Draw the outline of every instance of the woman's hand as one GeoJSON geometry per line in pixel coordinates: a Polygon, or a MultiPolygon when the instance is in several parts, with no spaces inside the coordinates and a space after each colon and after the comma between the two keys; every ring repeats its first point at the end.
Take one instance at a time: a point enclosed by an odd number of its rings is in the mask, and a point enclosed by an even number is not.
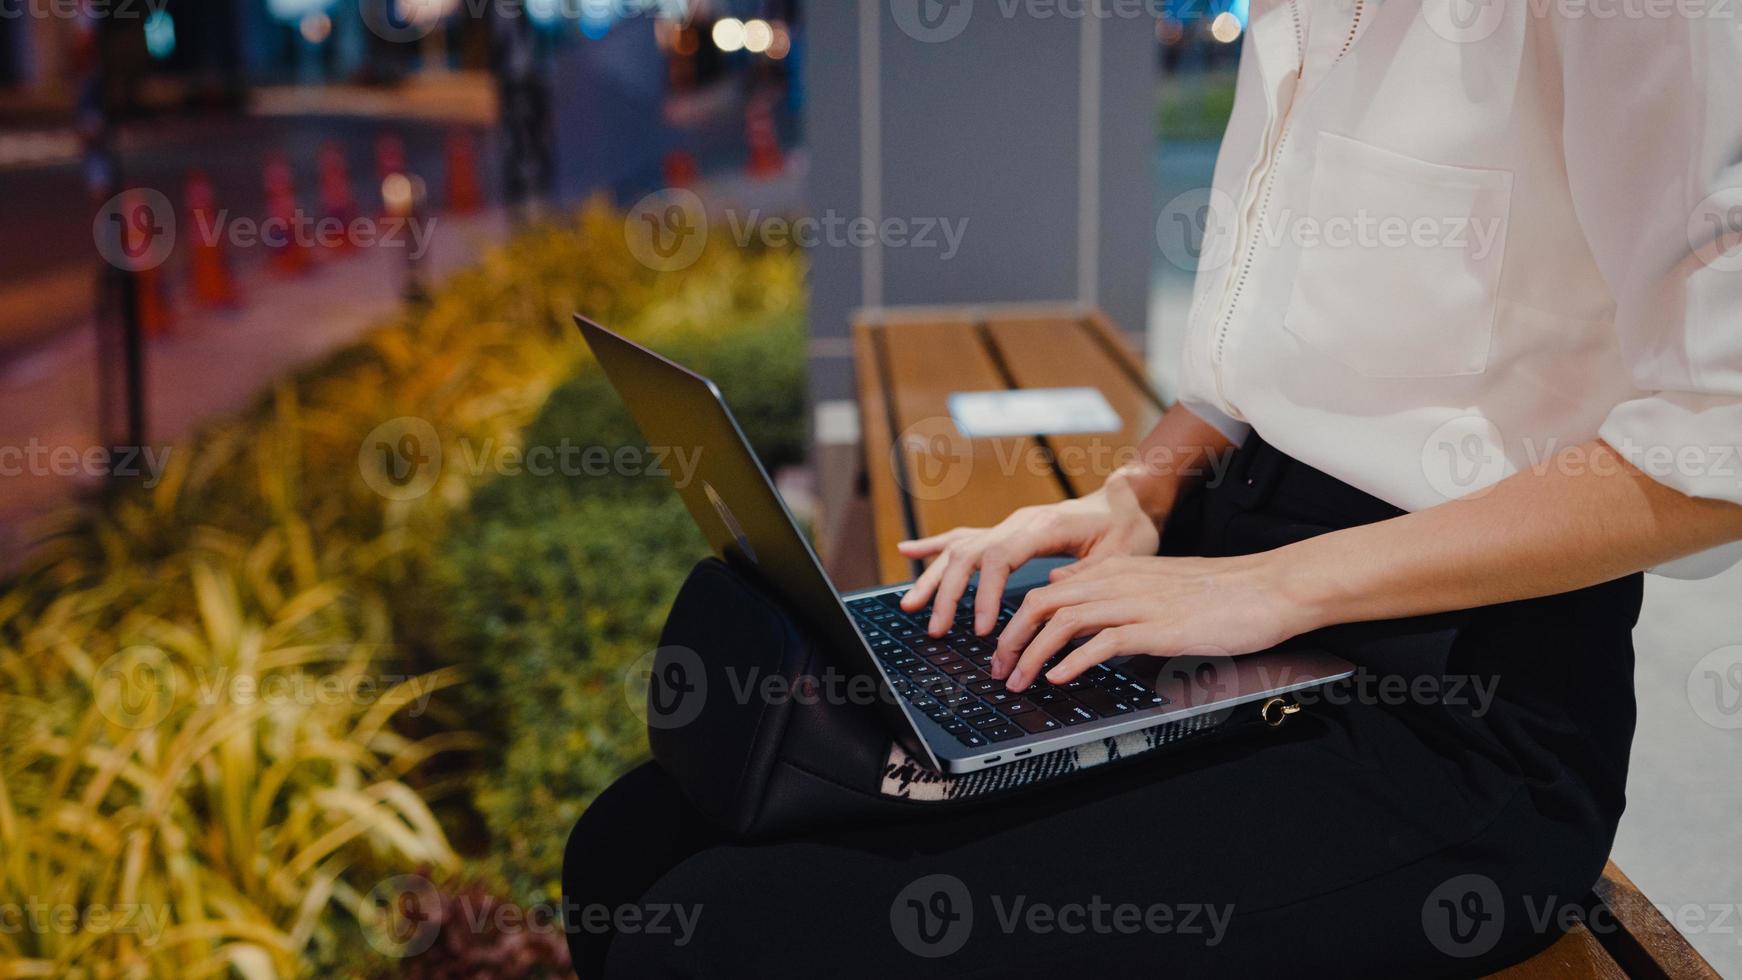
{"type": "Polygon", "coordinates": [[[1001,598],[1011,572],[1033,557],[1071,555],[1083,559],[1108,559],[1120,556],[1153,555],[1159,547],[1159,518],[1142,507],[1138,490],[1128,477],[1116,472],[1099,491],[1087,496],[1050,505],[1021,508],[992,528],[958,528],[938,535],[899,544],[900,552],[909,559],[934,559],[902,600],[902,608],[911,613],[934,601],[928,632],[940,637],[952,625],[956,607],[974,571],[980,573],[974,625],[976,633],[986,636],[996,624],[1001,598]]]}
{"type": "Polygon", "coordinates": [[[1066,683],[1092,666],[1117,656],[1140,654],[1170,656],[1212,650],[1218,655],[1240,655],[1268,649],[1291,637],[1323,625],[1307,603],[1292,596],[1282,552],[1230,558],[1118,557],[1087,561],[1060,570],[1052,584],[1032,590],[1000,636],[990,673],[1016,692],[1027,687],[1045,663],[1076,637],[1095,634],[1046,673],[1048,681],[1066,683]]]}

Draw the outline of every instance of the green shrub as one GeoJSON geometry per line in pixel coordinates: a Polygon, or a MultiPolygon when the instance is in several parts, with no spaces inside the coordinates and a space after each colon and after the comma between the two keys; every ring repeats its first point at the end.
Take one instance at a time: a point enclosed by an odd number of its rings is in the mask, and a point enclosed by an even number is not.
{"type": "MultiPolygon", "coordinates": [[[[489,477],[446,464],[430,492],[406,501],[372,489],[360,460],[367,433],[403,415],[429,422],[450,460],[465,446],[521,444],[552,392],[582,369],[582,385],[598,385],[569,318],[577,310],[656,345],[693,343],[759,322],[763,355],[722,355],[798,377],[795,311],[802,305],[803,264],[793,251],[733,248],[723,234],[689,270],[660,274],[637,263],[625,248],[623,215],[595,202],[572,219],[526,231],[441,287],[428,305],[401,315],[325,362],[281,379],[251,408],[177,445],[160,485],[112,492],[34,553],[0,598],[0,904],[45,894],[78,910],[138,901],[164,910],[169,938],[148,948],[129,935],[0,935],[0,976],[353,976],[366,892],[386,874],[445,874],[461,854],[500,853],[504,868],[550,869],[586,797],[640,751],[640,725],[623,709],[619,665],[640,652],[700,542],[673,499],[651,493],[575,494],[558,481],[509,481],[476,506],[472,495],[489,477]],[[167,678],[212,668],[297,682],[424,672],[440,692],[414,724],[389,700],[280,711],[195,699],[196,686],[180,682],[161,722],[134,729],[114,721],[99,702],[103,689],[130,690],[133,648],[167,678]],[[478,839],[452,769],[478,759],[468,727],[478,721],[499,738],[476,806],[497,838],[478,839]]],[[[790,393],[774,400],[759,376],[721,382],[743,397],[773,454],[797,456],[802,415],[790,393]]],[[[549,872],[515,879],[548,889],[549,872]]],[[[577,393],[575,404],[599,408],[603,399],[577,393]]]]}
{"type": "MultiPolygon", "coordinates": [[[[444,624],[431,642],[467,664],[473,682],[465,691],[469,717],[490,720],[487,755],[473,797],[495,843],[496,870],[520,897],[533,901],[558,893],[564,842],[573,823],[595,795],[646,753],[644,725],[624,686],[628,667],[655,647],[664,615],[683,578],[707,547],[665,479],[623,474],[579,478],[521,473],[481,489],[441,552],[438,595],[430,605],[444,624]]],[[[789,315],[677,337],[659,346],[662,352],[713,378],[726,394],[747,434],[771,468],[803,456],[804,350],[798,317],[789,315]]],[[[557,389],[526,433],[527,445],[636,446],[642,441],[601,372],[592,367],[557,389]]]]}

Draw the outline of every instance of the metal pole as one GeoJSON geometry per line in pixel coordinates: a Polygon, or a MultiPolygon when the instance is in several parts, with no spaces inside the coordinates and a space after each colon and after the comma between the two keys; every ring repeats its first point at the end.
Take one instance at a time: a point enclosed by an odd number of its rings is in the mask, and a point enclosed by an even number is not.
{"type": "MultiPolygon", "coordinates": [[[[98,438],[113,456],[126,447],[144,447],[147,431],[143,332],[139,317],[139,283],[137,274],[114,259],[115,249],[103,247],[105,212],[118,211],[125,219],[131,216],[112,201],[123,187],[121,165],[114,147],[109,95],[110,58],[119,28],[116,18],[96,14],[87,4],[75,25],[75,54],[81,78],[76,108],[76,126],[83,144],[84,168],[98,250],[104,256],[96,275],[96,311],[99,410],[98,438]]],[[[126,228],[116,228],[117,242],[126,228]]]]}
{"type": "Polygon", "coordinates": [[[512,214],[520,220],[536,218],[551,190],[553,163],[549,116],[549,93],[539,65],[537,38],[525,10],[505,10],[491,4],[492,65],[496,78],[501,125],[506,141],[504,168],[504,198],[512,214]]]}

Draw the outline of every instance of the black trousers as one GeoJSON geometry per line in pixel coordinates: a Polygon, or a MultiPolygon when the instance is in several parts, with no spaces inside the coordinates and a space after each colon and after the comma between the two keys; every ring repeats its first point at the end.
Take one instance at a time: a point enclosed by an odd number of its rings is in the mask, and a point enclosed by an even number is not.
{"type": "MultiPolygon", "coordinates": [[[[733,843],[699,817],[655,763],[642,766],[612,785],[585,813],[570,839],[563,878],[571,947],[581,977],[824,977],[1082,975],[1118,967],[1171,976],[1478,976],[1528,956],[1557,938],[1600,874],[1621,812],[1633,718],[1631,633],[1642,593],[1637,575],[1572,594],[1412,620],[1338,627],[1312,638],[1346,652],[1362,671],[1278,731],[1167,755],[1000,807],[881,827],[855,827],[778,842],[733,843]]],[[[1226,478],[1204,489],[1175,515],[1164,550],[1216,556],[1255,552],[1401,513],[1253,439],[1236,456],[1226,478]]]]}

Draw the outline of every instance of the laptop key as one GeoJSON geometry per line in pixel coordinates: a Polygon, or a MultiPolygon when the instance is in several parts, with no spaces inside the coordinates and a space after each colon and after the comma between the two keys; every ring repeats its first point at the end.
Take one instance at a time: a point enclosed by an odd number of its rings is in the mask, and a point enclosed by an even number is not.
{"type": "MultiPolygon", "coordinates": [[[[1006,716],[1014,716],[1026,712],[1037,711],[1036,705],[1028,699],[1018,696],[1011,696],[1007,694],[1008,701],[994,702],[995,709],[1006,716]]],[[[989,697],[989,701],[994,700],[989,697]]]]}
{"type": "Polygon", "coordinates": [[[964,679],[971,675],[963,675],[958,679],[963,679],[968,690],[975,694],[990,698],[992,696],[1003,694],[1008,697],[1008,693],[1003,691],[1003,686],[1002,682],[989,679],[984,679],[977,681],[968,682],[964,679]]]}
{"type": "Polygon", "coordinates": [[[939,723],[946,732],[953,734],[958,734],[972,730],[970,726],[965,722],[958,719],[951,719],[939,723]]]}
{"type": "Polygon", "coordinates": [[[956,733],[955,736],[959,742],[966,746],[973,748],[985,746],[989,741],[977,733],[956,733]]]}
{"type": "Polygon", "coordinates": [[[981,734],[991,741],[996,742],[1004,741],[1020,737],[1023,733],[1019,728],[1008,723],[1001,723],[995,726],[980,729],[981,734]]]}
{"type": "Polygon", "coordinates": [[[1007,720],[988,710],[983,714],[977,715],[969,719],[970,724],[977,729],[984,730],[989,727],[994,727],[1007,724],[1007,720]]]}
{"type": "Polygon", "coordinates": [[[991,709],[980,703],[976,702],[962,707],[958,707],[956,712],[957,716],[971,721],[975,718],[992,713],[991,709]]]}
{"type": "Polygon", "coordinates": [[[1029,711],[1015,716],[1010,719],[1025,732],[1032,734],[1044,732],[1057,731],[1063,727],[1061,723],[1040,711],[1029,711]]]}
{"type": "Polygon", "coordinates": [[[1102,690],[1092,688],[1075,692],[1077,701],[1102,717],[1130,713],[1135,709],[1131,706],[1102,690]]]}

